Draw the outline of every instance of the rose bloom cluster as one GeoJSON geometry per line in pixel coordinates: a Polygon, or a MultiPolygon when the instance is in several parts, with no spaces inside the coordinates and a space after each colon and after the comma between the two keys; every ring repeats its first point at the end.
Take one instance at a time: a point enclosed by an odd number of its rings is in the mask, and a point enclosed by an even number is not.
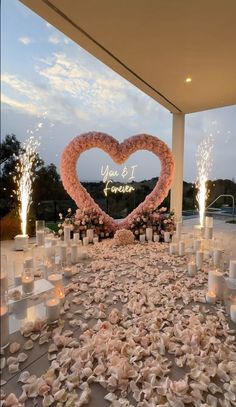
{"type": "Polygon", "coordinates": [[[90,207],[92,208],[77,209],[72,221],[73,225],[73,229],[74,233],[79,233],[82,237],[86,235],[86,229],[93,229],[94,234],[102,238],[106,238],[114,236],[112,232],[106,223],[104,218],[96,208],[90,207]]]}
{"type": "Polygon", "coordinates": [[[129,230],[123,229],[119,229],[121,230],[116,231],[114,237],[114,241],[115,245],[120,246],[125,246],[129,244],[133,244],[134,242],[134,237],[133,233],[129,230]]]}
{"type": "Polygon", "coordinates": [[[175,220],[173,212],[167,212],[167,208],[163,207],[159,209],[151,210],[147,211],[143,211],[139,216],[135,217],[129,225],[129,228],[138,239],[140,234],[145,234],[145,230],[149,227],[153,229],[154,232],[161,236],[163,235],[165,231],[170,231],[168,232],[173,233],[175,228],[175,220]]]}

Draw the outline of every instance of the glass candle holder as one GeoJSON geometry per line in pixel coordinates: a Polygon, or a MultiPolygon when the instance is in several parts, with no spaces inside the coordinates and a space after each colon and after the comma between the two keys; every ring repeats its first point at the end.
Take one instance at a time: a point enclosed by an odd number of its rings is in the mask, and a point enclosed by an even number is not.
{"type": "Polygon", "coordinates": [[[8,346],[9,340],[9,324],[8,303],[8,282],[6,273],[3,271],[1,271],[0,278],[0,284],[1,282],[0,288],[1,292],[0,293],[0,333],[1,331],[0,338],[0,348],[3,349],[8,346]]]}
{"type": "Polygon", "coordinates": [[[34,289],[34,269],[32,268],[24,268],[22,274],[22,293],[25,295],[30,295],[33,293],[34,289]]]}
{"type": "Polygon", "coordinates": [[[45,221],[43,220],[36,220],[35,225],[36,232],[39,231],[45,231],[45,221]]]}
{"type": "Polygon", "coordinates": [[[224,303],[226,310],[226,311],[229,315],[231,305],[236,304],[236,279],[227,278],[225,279],[224,294],[224,303]]]}
{"type": "Polygon", "coordinates": [[[58,299],[55,295],[54,291],[52,291],[46,298],[45,300],[46,316],[49,324],[52,324],[57,322],[60,316],[60,312],[61,304],[60,299],[58,299]]]}
{"type": "Polygon", "coordinates": [[[23,262],[19,260],[20,261],[14,261],[13,264],[14,283],[15,288],[16,287],[22,284],[22,280],[23,266],[23,262]]]}

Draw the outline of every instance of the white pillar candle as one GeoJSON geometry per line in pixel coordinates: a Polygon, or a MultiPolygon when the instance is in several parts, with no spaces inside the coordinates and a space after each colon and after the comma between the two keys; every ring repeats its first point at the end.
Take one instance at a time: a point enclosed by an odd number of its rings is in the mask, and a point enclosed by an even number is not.
{"type": "Polygon", "coordinates": [[[73,238],[74,244],[78,244],[78,243],[80,240],[80,234],[78,233],[74,233],[73,238]]]}
{"type": "Polygon", "coordinates": [[[59,257],[60,255],[61,262],[65,263],[66,262],[67,252],[67,245],[65,244],[61,244],[59,248],[59,257]]]}
{"type": "Polygon", "coordinates": [[[177,254],[178,250],[178,244],[176,243],[170,243],[169,248],[169,253],[172,255],[177,254]]]}
{"type": "Polygon", "coordinates": [[[29,257],[25,259],[24,262],[24,267],[25,269],[29,268],[33,268],[34,266],[33,258],[31,257],[29,257]]]}
{"type": "Polygon", "coordinates": [[[236,279],[236,260],[230,260],[229,273],[229,278],[234,279],[236,279]]]}
{"type": "Polygon", "coordinates": [[[140,234],[139,237],[140,242],[143,243],[145,242],[145,234],[140,234]]]}
{"type": "Polygon", "coordinates": [[[210,217],[206,216],[205,219],[205,227],[209,228],[213,228],[213,217],[210,217]]]}
{"type": "Polygon", "coordinates": [[[220,265],[220,264],[222,257],[222,250],[218,249],[214,249],[213,252],[213,263],[215,267],[219,267],[220,265]]]}
{"type": "Polygon", "coordinates": [[[6,305],[2,305],[0,308],[0,333],[1,331],[0,340],[0,347],[1,349],[6,347],[8,345],[9,341],[9,320],[8,309],[6,305]]]}
{"type": "Polygon", "coordinates": [[[199,250],[196,253],[196,261],[197,269],[200,270],[202,269],[203,265],[204,252],[199,250]]]}
{"type": "Polygon", "coordinates": [[[166,231],[164,233],[164,241],[165,243],[169,243],[170,241],[170,232],[166,231]]]}
{"type": "Polygon", "coordinates": [[[160,238],[161,237],[157,234],[154,234],[153,238],[154,242],[159,242],[160,238]]]}
{"type": "Polygon", "coordinates": [[[236,322],[236,304],[231,304],[230,309],[230,315],[231,319],[235,324],[236,322]]]}
{"type": "Polygon", "coordinates": [[[71,262],[72,264],[76,264],[78,259],[78,251],[76,243],[75,245],[74,243],[71,247],[71,262]]]}
{"type": "Polygon", "coordinates": [[[24,234],[20,235],[16,235],[14,239],[15,241],[15,249],[16,251],[20,251],[28,249],[28,239],[29,239],[28,235],[23,235],[24,234]]]}
{"type": "Polygon", "coordinates": [[[66,267],[64,270],[64,277],[67,278],[71,278],[73,274],[72,268],[70,267],[66,267]]]}
{"type": "Polygon", "coordinates": [[[70,244],[70,238],[71,230],[71,226],[69,225],[65,225],[64,228],[64,243],[68,245],[70,244]]]}
{"type": "Polygon", "coordinates": [[[36,244],[39,246],[43,246],[45,242],[45,234],[44,230],[40,230],[36,231],[36,244]]]}
{"type": "Polygon", "coordinates": [[[47,318],[49,322],[54,322],[58,320],[59,319],[60,311],[60,300],[57,298],[51,298],[46,301],[46,310],[47,318]]]}
{"type": "Polygon", "coordinates": [[[188,272],[189,276],[193,276],[195,275],[197,271],[197,267],[195,262],[193,261],[192,261],[188,263],[188,272]]]}
{"type": "Polygon", "coordinates": [[[34,289],[34,277],[32,276],[22,275],[22,290],[24,294],[28,295],[33,293],[34,289]]]}
{"type": "Polygon", "coordinates": [[[58,273],[53,273],[48,276],[48,281],[50,281],[55,287],[57,286],[61,286],[62,284],[62,275],[58,273]]]}
{"type": "Polygon", "coordinates": [[[96,244],[99,242],[99,238],[98,237],[94,237],[93,239],[93,243],[96,244]]]}
{"type": "Polygon", "coordinates": [[[207,303],[209,303],[214,304],[216,301],[216,294],[212,291],[208,291],[206,294],[206,299],[207,303]]]}
{"type": "Polygon", "coordinates": [[[204,238],[207,239],[212,239],[213,237],[213,228],[211,227],[205,227],[204,230],[204,238]]]}
{"type": "Polygon", "coordinates": [[[197,240],[194,240],[193,244],[193,248],[196,253],[198,251],[201,250],[201,240],[199,239],[195,239],[197,240]]]}
{"type": "Polygon", "coordinates": [[[215,293],[217,298],[221,299],[223,298],[224,288],[224,283],[225,285],[223,274],[216,270],[210,270],[208,274],[208,291],[213,292],[215,293]]]}
{"type": "Polygon", "coordinates": [[[180,241],[179,244],[179,254],[180,256],[184,256],[185,254],[185,242],[184,241],[180,241]]]}
{"type": "Polygon", "coordinates": [[[88,238],[89,239],[89,243],[93,243],[94,231],[93,229],[87,229],[86,234],[86,235],[88,238]]]}
{"type": "Polygon", "coordinates": [[[146,229],[146,240],[148,241],[152,241],[153,235],[153,229],[149,227],[147,228],[146,229]]]}
{"type": "Polygon", "coordinates": [[[89,238],[87,237],[83,237],[83,245],[86,246],[89,244],[89,238]]]}

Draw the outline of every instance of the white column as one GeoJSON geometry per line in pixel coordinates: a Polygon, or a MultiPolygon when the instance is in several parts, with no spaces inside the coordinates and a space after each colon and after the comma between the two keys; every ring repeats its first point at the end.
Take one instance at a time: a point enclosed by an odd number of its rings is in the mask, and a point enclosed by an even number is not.
{"type": "Polygon", "coordinates": [[[174,210],[177,221],[182,215],[183,191],[183,178],[184,156],[184,138],[185,118],[185,114],[173,113],[172,137],[172,152],[174,156],[175,164],[175,174],[174,179],[171,190],[171,202],[170,204],[171,210],[174,210]]]}

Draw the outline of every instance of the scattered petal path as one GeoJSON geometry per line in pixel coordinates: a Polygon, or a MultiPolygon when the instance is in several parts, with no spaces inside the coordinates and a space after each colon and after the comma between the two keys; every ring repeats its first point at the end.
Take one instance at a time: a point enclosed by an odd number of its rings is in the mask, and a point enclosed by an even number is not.
{"type": "Polygon", "coordinates": [[[78,265],[78,272],[66,286],[67,298],[61,313],[61,320],[57,326],[51,327],[41,320],[23,327],[22,332],[24,343],[20,348],[15,344],[11,347],[15,353],[1,356],[7,360],[2,374],[12,365],[21,365],[20,370],[1,387],[1,406],[23,406],[31,405],[67,407],[91,405],[96,397],[93,390],[96,385],[102,386],[105,393],[105,401],[98,406],[127,407],[135,406],[142,407],[194,407],[220,406],[227,407],[236,406],[236,354],[235,325],[231,324],[221,303],[211,306],[205,303],[208,265],[194,277],[188,277],[186,270],[186,258],[168,255],[168,245],[159,243],[139,244],[115,247],[112,242],[107,241],[88,248],[92,261],[78,265]],[[38,346],[45,348],[45,356],[48,360],[46,370],[31,374],[31,365],[22,355],[22,349],[29,354],[38,346]],[[19,353],[23,362],[17,360],[19,353]],[[33,341],[34,349],[24,350],[31,347],[33,341]]]}

